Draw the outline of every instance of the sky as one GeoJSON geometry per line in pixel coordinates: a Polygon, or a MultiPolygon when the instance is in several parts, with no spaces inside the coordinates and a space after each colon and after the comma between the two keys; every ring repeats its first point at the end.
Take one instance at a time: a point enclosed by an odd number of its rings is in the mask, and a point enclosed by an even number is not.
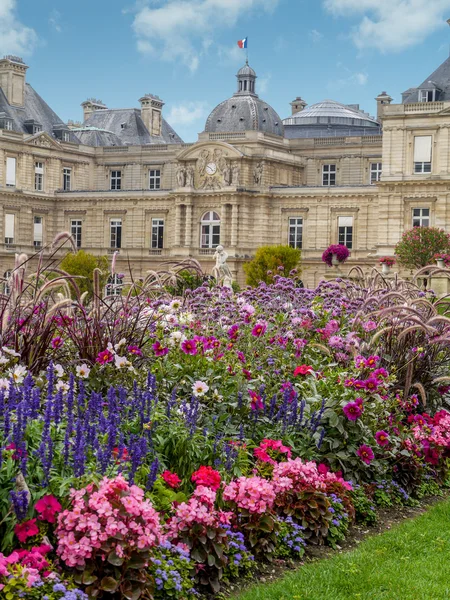
{"type": "Polygon", "coordinates": [[[211,110],[236,91],[236,72],[245,62],[245,50],[238,49],[237,40],[248,37],[249,63],[257,72],[256,92],[284,118],[291,114],[290,102],[299,95],[309,104],[330,98],[346,104],[357,104],[372,115],[376,113],[375,96],[386,90],[397,102],[401,102],[401,91],[418,85],[449,56],[450,28],[446,22],[450,15],[450,0],[58,0],[0,0],[0,55],[11,54],[21,56],[29,67],[26,78],[63,121],[82,119],[81,102],[91,97],[100,99],[110,108],[139,107],[139,98],[147,93],[157,94],[165,101],[163,116],[186,142],[195,142],[211,110]]]}

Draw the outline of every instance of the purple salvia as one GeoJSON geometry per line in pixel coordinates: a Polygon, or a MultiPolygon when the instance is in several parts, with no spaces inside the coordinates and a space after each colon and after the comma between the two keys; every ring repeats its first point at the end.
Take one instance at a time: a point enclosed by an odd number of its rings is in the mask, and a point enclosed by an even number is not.
{"type": "Polygon", "coordinates": [[[147,490],[150,491],[152,490],[156,481],[158,473],[159,463],[158,458],[155,458],[151,465],[149,473],[147,480],[146,487],[147,490]]]}

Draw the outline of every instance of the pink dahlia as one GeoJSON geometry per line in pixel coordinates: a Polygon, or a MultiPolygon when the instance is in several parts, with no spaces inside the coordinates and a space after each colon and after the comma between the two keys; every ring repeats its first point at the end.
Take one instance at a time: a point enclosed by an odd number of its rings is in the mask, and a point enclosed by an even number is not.
{"type": "Polygon", "coordinates": [[[347,418],[351,421],[355,421],[362,415],[363,411],[363,407],[361,403],[354,401],[356,402],[350,402],[345,405],[342,410],[347,418]]]}
{"type": "Polygon", "coordinates": [[[361,459],[365,464],[370,465],[374,458],[374,454],[372,449],[371,447],[364,444],[359,447],[359,448],[356,453],[361,459]]]}

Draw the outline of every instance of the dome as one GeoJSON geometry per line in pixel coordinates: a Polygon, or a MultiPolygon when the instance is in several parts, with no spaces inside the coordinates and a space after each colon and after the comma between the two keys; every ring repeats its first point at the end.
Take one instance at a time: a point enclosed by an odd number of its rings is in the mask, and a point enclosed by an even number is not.
{"type": "Polygon", "coordinates": [[[257,77],[255,72],[247,63],[237,72],[238,86],[238,91],[230,98],[224,101],[214,108],[207,119],[205,127],[205,132],[217,132],[226,133],[253,130],[280,136],[284,136],[284,127],[281,119],[274,109],[258,97],[255,91],[255,81],[257,77]]]}

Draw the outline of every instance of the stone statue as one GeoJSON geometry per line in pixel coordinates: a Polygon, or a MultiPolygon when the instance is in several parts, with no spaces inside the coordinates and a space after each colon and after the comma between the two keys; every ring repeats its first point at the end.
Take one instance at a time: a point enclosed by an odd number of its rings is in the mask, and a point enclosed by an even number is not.
{"type": "Polygon", "coordinates": [[[225,279],[229,285],[227,287],[231,286],[232,279],[232,275],[229,267],[226,262],[228,257],[227,253],[221,245],[218,245],[215,253],[213,257],[216,261],[215,267],[213,269],[213,275],[215,276],[217,283],[225,284],[225,279]]]}
{"type": "Polygon", "coordinates": [[[176,172],[176,175],[178,187],[185,187],[186,179],[186,169],[181,165],[179,165],[176,172]]]}
{"type": "Polygon", "coordinates": [[[254,183],[257,184],[261,184],[262,180],[263,170],[264,166],[262,161],[259,161],[256,166],[254,170],[254,183]]]}
{"type": "Polygon", "coordinates": [[[194,187],[194,170],[192,166],[189,166],[186,170],[186,186],[189,187],[194,187]]]}
{"type": "Polygon", "coordinates": [[[238,164],[236,163],[234,163],[232,167],[232,171],[231,182],[232,185],[239,185],[240,168],[238,164]]]}
{"type": "Polygon", "coordinates": [[[232,284],[232,280],[229,276],[225,275],[223,279],[223,287],[230,288],[228,289],[233,290],[232,284]]]}
{"type": "Polygon", "coordinates": [[[227,186],[231,185],[232,181],[232,171],[230,166],[229,163],[226,163],[226,164],[223,171],[223,176],[225,185],[227,186]]]}

